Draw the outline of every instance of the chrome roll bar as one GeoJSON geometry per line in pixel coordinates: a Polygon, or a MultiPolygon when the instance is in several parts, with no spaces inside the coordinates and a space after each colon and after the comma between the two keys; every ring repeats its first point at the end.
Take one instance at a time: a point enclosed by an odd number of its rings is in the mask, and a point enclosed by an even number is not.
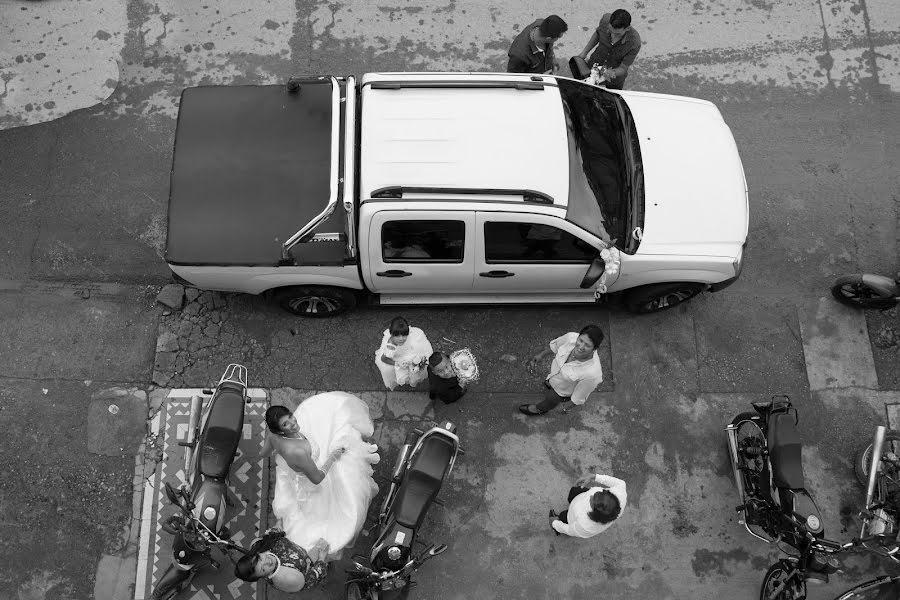
{"type": "MultiPolygon", "coordinates": [[[[290,249],[302,240],[313,230],[333,213],[339,198],[343,181],[340,177],[340,127],[341,103],[339,82],[335,76],[329,76],[332,89],[331,147],[330,158],[330,190],[328,203],[322,211],[282,244],[282,261],[290,261],[290,249]]],[[[320,81],[326,78],[318,77],[307,81],[320,81]]],[[[303,80],[293,80],[288,83],[290,91],[292,82],[302,81],[303,80]]]]}

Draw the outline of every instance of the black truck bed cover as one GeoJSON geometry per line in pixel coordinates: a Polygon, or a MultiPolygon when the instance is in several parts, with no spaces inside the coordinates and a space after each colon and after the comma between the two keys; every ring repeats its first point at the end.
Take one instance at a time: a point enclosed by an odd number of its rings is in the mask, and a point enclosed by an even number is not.
{"type": "MultiPolygon", "coordinates": [[[[289,94],[283,85],[251,86],[215,86],[187,88],[182,94],[176,133],[169,202],[166,261],[176,265],[276,265],[281,257],[281,244],[323,210],[329,198],[330,180],[332,97],[328,79],[322,83],[304,84],[299,94],[289,94]]],[[[296,245],[293,254],[304,264],[340,264],[344,261],[345,242],[317,242],[296,245]]],[[[346,214],[340,204],[316,232],[346,232],[346,214]]]]}

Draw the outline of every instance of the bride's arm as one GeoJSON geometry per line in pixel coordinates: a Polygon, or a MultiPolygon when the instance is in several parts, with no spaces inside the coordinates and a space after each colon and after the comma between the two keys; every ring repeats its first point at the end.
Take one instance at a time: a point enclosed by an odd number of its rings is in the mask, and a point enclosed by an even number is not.
{"type": "Polygon", "coordinates": [[[342,448],[338,448],[329,455],[321,469],[317,467],[315,463],[307,452],[300,450],[296,450],[284,455],[287,464],[294,470],[304,475],[313,483],[317,485],[324,479],[333,464],[346,450],[342,448]]]}
{"type": "Polygon", "coordinates": [[[274,446],[271,440],[270,434],[267,429],[265,435],[263,445],[260,455],[262,457],[267,457],[273,454],[275,450],[274,446]]]}

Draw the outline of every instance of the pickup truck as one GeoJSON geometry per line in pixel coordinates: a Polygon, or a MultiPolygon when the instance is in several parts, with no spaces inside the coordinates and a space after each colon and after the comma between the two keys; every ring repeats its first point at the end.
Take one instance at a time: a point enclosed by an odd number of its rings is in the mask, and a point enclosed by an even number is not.
{"type": "Polygon", "coordinates": [[[747,185],[735,141],[718,108],[701,99],[631,91],[612,91],[567,77],[488,73],[375,73],[362,76],[291,78],[286,85],[191,87],[182,92],[174,146],[165,258],[178,282],[203,289],[265,294],[290,312],[309,317],[336,316],[363,301],[385,305],[540,303],[594,303],[616,294],[632,312],[652,312],[673,307],[704,291],[719,291],[740,277],[749,220],[747,185]]]}

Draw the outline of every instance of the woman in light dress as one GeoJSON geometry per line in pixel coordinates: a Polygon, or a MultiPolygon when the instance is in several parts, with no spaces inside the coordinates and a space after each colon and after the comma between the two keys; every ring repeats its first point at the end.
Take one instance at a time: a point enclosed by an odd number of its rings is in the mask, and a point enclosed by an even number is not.
{"type": "Polygon", "coordinates": [[[411,327],[403,317],[397,317],[392,320],[388,329],[384,331],[381,347],[375,352],[375,362],[382,375],[384,384],[390,391],[401,385],[416,386],[427,378],[427,361],[433,352],[432,346],[422,330],[416,327],[411,327]]]}
{"type": "Polygon", "coordinates": [[[262,456],[276,455],[276,483],[272,508],[289,540],[305,550],[313,561],[340,559],[342,549],[352,544],[364,523],[370,502],[378,490],[372,475],[372,465],[378,462],[377,446],[362,439],[373,435],[374,429],[367,405],[358,397],[342,392],[328,392],[308,398],[292,413],[285,406],[273,406],[265,412],[268,431],[262,452],[262,456]]]}

